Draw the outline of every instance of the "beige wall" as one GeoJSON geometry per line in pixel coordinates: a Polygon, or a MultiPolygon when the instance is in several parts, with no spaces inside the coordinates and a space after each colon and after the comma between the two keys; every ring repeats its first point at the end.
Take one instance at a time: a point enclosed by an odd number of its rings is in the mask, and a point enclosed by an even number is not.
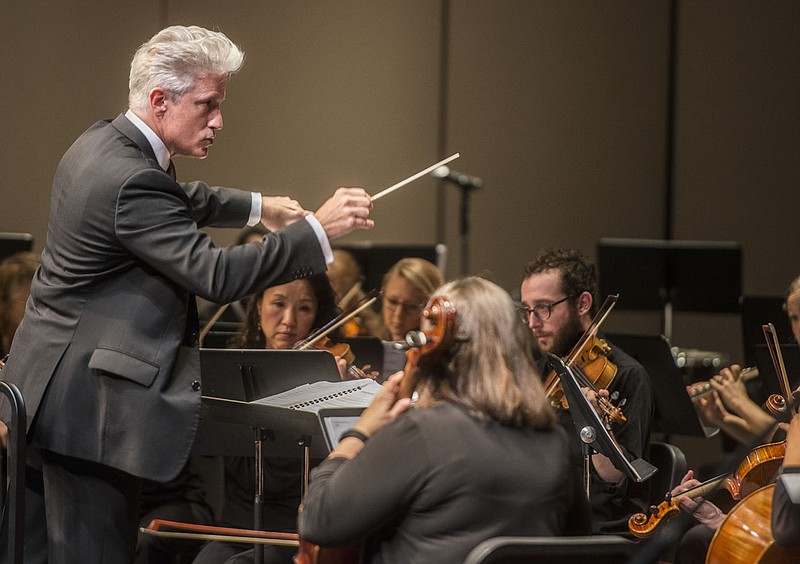
{"type": "MultiPolygon", "coordinates": [[[[455,151],[463,155],[452,167],[484,178],[485,186],[471,196],[470,266],[514,292],[523,263],[541,246],[575,246],[593,256],[600,237],[660,238],[664,235],[670,2],[562,0],[249,1],[169,0],[132,3],[90,0],[45,3],[6,0],[0,7],[5,32],[0,38],[0,65],[5,141],[0,156],[0,231],[32,231],[39,249],[44,242],[50,181],[61,154],[84,128],[125,108],[128,59],[137,46],[165,24],[180,23],[218,27],[246,49],[247,65],[229,86],[224,130],[207,161],[179,161],[179,176],[291,195],[313,209],[338,185],[362,185],[375,192],[455,151]],[[448,47],[445,65],[440,64],[441,45],[448,47]]],[[[740,241],[744,249],[744,292],[778,294],[800,270],[794,223],[800,177],[800,52],[797,48],[800,2],[741,0],[732,2],[678,2],[673,214],[675,239],[740,241]]],[[[440,237],[450,248],[448,276],[460,274],[459,191],[426,178],[375,204],[376,230],[349,236],[345,241],[434,243],[440,237]]],[[[683,346],[740,353],[739,317],[680,314],[675,319],[674,342],[683,346]]],[[[658,332],[660,316],[617,312],[609,321],[609,330],[658,332]]],[[[213,232],[220,244],[232,241],[234,233],[213,232]]]]}

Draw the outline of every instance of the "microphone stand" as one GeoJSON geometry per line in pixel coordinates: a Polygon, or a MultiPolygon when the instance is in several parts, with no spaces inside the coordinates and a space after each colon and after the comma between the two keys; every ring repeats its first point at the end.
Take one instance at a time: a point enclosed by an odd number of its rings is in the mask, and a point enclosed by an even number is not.
{"type": "Polygon", "coordinates": [[[622,448],[611,435],[595,409],[583,394],[572,370],[578,370],[578,367],[568,367],[560,357],[548,353],[548,362],[558,375],[569,406],[569,411],[581,442],[584,461],[584,484],[587,496],[589,498],[591,457],[595,451],[609,458],[615,467],[626,474],[629,478],[639,483],[649,478],[657,472],[657,468],[642,459],[629,460],[629,456],[624,453],[622,448]]]}
{"type": "Polygon", "coordinates": [[[469,197],[473,187],[469,185],[463,185],[459,184],[461,191],[460,220],[461,254],[461,269],[462,275],[469,275],[469,233],[470,229],[469,220],[469,197]]]}

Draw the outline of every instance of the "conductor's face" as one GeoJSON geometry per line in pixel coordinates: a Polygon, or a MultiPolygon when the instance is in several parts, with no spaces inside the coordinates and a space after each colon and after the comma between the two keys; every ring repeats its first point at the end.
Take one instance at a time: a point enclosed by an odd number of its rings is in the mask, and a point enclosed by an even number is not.
{"type": "Polygon", "coordinates": [[[161,130],[157,132],[172,156],[183,156],[199,158],[205,158],[213,142],[217,131],[223,127],[221,104],[225,97],[226,87],[225,76],[211,76],[198,78],[193,87],[175,102],[169,95],[164,95],[160,108],[163,112],[159,124],[161,130]]]}

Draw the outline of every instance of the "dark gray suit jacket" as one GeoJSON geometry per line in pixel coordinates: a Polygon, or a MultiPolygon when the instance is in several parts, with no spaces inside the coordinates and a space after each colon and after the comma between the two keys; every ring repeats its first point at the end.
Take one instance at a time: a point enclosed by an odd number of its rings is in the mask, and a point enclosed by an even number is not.
{"type": "MultiPolygon", "coordinates": [[[[262,289],[325,270],[325,260],[312,228],[303,220],[266,237],[264,243],[220,248],[199,227],[243,227],[249,218],[251,193],[227,188],[213,188],[202,182],[179,184],[161,169],[146,138],[123,114],[112,121],[101,121],[89,128],[65,153],[54,177],[48,233],[41,266],[34,278],[24,320],[17,333],[2,378],[20,386],[29,415],[29,440],[33,446],[111,466],[144,478],[163,482],[177,475],[190,453],[199,417],[200,381],[198,349],[186,347],[187,311],[194,306],[192,293],[218,303],[230,302],[262,289]]],[[[9,418],[7,403],[2,401],[0,416],[6,423],[9,418]]]]}

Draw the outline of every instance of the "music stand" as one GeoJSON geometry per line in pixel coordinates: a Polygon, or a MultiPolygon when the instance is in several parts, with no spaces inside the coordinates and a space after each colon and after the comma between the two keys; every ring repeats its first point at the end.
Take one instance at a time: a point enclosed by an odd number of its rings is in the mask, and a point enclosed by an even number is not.
{"type": "MultiPolygon", "coordinates": [[[[279,454],[296,453],[299,446],[304,448],[305,465],[310,457],[323,458],[329,453],[317,415],[303,412],[291,414],[285,409],[250,402],[260,398],[289,390],[299,385],[324,380],[337,382],[340,378],[334,356],[323,350],[295,350],[200,349],[200,355],[203,396],[201,400],[201,417],[194,449],[199,454],[252,456],[255,448],[256,466],[255,476],[256,492],[254,503],[254,529],[263,531],[264,477],[263,463],[265,442],[269,441],[270,450],[279,454]],[[246,433],[242,433],[242,426],[252,427],[256,440],[245,441],[246,433]]],[[[261,564],[263,547],[255,546],[254,554],[256,564],[261,564]]],[[[305,478],[308,471],[304,468],[301,472],[305,478]]]]}
{"type": "Polygon", "coordinates": [[[598,241],[597,249],[600,291],[600,295],[621,294],[617,309],[663,311],[663,333],[669,341],[672,336],[672,312],[678,311],[725,313],[738,313],[740,309],[741,285],[741,246],[734,242],[688,241],[614,238],[603,238],[598,241]]]}
{"type": "Polygon", "coordinates": [[[744,361],[747,366],[757,366],[756,345],[764,345],[763,324],[772,323],[778,335],[787,336],[792,336],[791,325],[784,309],[785,297],[777,295],[744,295],[742,299],[741,311],[742,323],[742,334],[745,356],[744,361]]]}
{"type": "Polygon", "coordinates": [[[404,258],[413,257],[425,259],[436,265],[441,273],[445,272],[447,254],[446,245],[442,244],[382,244],[370,242],[360,242],[362,243],[341,244],[335,245],[334,248],[346,251],[353,255],[361,268],[363,277],[363,289],[381,289],[383,277],[394,264],[404,258]]]}
{"type": "Polygon", "coordinates": [[[602,454],[611,460],[612,464],[635,482],[640,483],[649,478],[657,472],[656,468],[641,458],[629,460],[630,456],[623,452],[622,448],[611,436],[596,411],[582,392],[573,372],[573,368],[568,367],[561,358],[548,352],[548,362],[558,375],[569,406],[569,412],[581,441],[584,460],[584,486],[588,498],[590,490],[590,462],[593,451],[602,454]]]}
{"type": "Polygon", "coordinates": [[[33,238],[31,234],[25,233],[16,233],[0,232],[0,260],[18,252],[31,251],[33,247],[33,238]]]}
{"type": "Polygon", "coordinates": [[[674,434],[704,437],[708,438],[718,433],[719,429],[705,425],[699,417],[687,392],[680,369],[675,363],[668,340],[663,335],[638,335],[606,334],[607,340],[619,347],[636,360],[644,367],[649,377],[654,394],[655,412],[653,431],[669,435],[674,434]]]}

